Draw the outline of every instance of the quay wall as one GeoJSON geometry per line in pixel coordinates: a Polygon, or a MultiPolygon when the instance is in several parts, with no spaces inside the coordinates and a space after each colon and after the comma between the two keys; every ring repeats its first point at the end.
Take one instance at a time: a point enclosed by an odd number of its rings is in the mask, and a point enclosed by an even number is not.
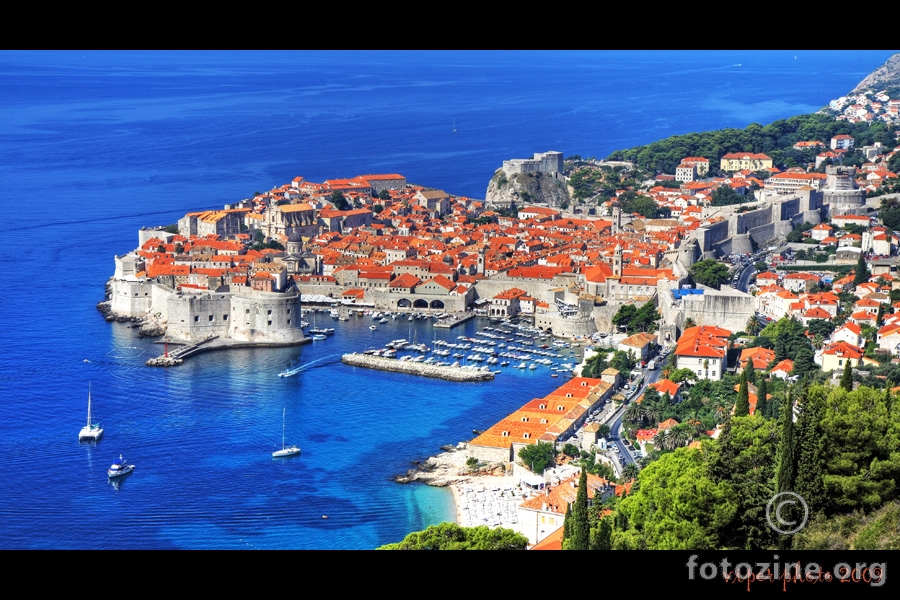
{"type": "Polygon", "coordinates": [[[351,353],[342,355],[342,362],[348,365],[387,371],[411,374],[453,381],[486,381],[493,380],[494,374],[489,371],[481,371],[456,367],[434,365],[373,356],[362,354],[351,353]]]}

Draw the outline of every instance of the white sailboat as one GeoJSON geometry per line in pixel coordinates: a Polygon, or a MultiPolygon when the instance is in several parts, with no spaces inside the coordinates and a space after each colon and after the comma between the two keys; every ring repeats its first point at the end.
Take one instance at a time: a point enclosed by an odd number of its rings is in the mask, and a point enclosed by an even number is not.
{"type": "Polygon", "coordinates": [[[457,129],[455,120],[454,118],[452,132],[455,133],[457,132],[457,129]]]}
{"type": "Polygon", "coordinates": [[[79,434],[79,441],[96,441],[102,436],[103,430],[99,425],[92,422],[91,405],[91,394],[90,383],[89,386],[88,410],[87,417],[87,423],[81,430],[79,434]]]}
{"type": "Polygon", "coordinates": [[[283,442],[282,449],[274,452],[272,454],[273,457],[287,457],[297,455],[301,453],[301,449],[295,445],[288,447],[285,446],[285,419],[286,409],[283,409],[283,442]]]}

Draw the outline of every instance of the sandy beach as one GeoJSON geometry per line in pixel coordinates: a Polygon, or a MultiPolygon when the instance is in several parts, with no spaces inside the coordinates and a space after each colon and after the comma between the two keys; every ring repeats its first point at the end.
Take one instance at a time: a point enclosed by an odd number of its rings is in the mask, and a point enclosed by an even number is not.
{"type": "Polygon", "coordinates": [[[464,450],[445,452],[429,459],[417,468],[396,480],[404,482],[417,481],[431,485],[450,488],[455,505],[456,523],[462,526],[469,527],[484,525],[491,527],[504,527],[518,531],[517,506],[534,492],[521,489],[518,485],[518,478],[507,474],[503,465],[492,465],[482,468],[476,473],[471,472],[466,465],[467,454],[464,450]]]}

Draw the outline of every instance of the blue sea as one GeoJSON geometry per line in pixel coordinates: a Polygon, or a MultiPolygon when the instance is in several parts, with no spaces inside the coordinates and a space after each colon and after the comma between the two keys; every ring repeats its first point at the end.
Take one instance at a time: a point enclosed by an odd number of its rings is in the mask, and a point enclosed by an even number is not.
{"type": "Polygon", "coordinates": [[[0,230],[0,381],[0,549],[367,549],[399,540],[409,532],[455,517],[449,490],[392,483],[391,476],[488,426],[532,398],[544,395],[561,383],[545,370],[505,372],[489,383],[453,383],[351,368],[340,363],[338,356],[404,337],[424,342],[470,334],[487,323],[475,322],[449,331],[397,319],[371,332],[369,317],[338,324],[319,313],[319,325],[338,328],[333,338],[300,347],[207,353],[169,370],[143,366],[162,349],[125,324],[107,323],[95,307],[114,268],[113,257],[136,247],[139,227],[172,223],[188,211],[217,208],[301,176],[313,181],[372,173],[401,173],[413,182],[480,199],[501,161],[550,150],[590,157],[680,133],[763,123],[815,110],[847,92],[892,54],[884,51],[568,52],[35,52],[0,51],[0,189],[6,209],[0,230]],[[106,431],[97,444],[78,444],[77,434],[85,420],[89,384],[96,418],[106,431]],[[138,467],[116,487],[107,482],[106,469],[121,453],[138,467]],[[303,448],[301,457],[273,461],[271,451],[280,445],[284,410],[287,441],[303,448]],[[278,378],[284,368],[305,365],[295,377],[278,378]]]}

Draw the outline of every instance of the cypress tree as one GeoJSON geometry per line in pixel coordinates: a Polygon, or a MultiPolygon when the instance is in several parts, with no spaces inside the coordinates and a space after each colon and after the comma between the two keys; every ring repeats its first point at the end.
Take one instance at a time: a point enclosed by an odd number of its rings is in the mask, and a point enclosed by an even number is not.
{"type": "Polygon", "coordinates": [[[758,391],[757,393],[758,399],[754,415],[755,414],[765,418],[768,414],[767,387],[767,381],[765,377],[761,377],[758,386],[758,391]]]}
{"type": "Polygon", "coordinates": [[[564,517],[563,532],[563,546],[565,550],[567,545],[571,540],[572,534],[573,508],[571,503],[568,503],[567,510],[564,517]]]}
{"type": "Polygon", "coordinates": [[[824,438],[820,423],[824,400],[822,395],[827,392],[820,388],[811,388],[804,396],[804,400],[800,406],[800,414],[792,432],[796,468],[794,472],[794,489],[807,503],[811,515],[826,508],[826,499],[823,478],[824,469],[822,463],[824,451],[822,444],[824,438]]]}
{"type": "Polygon", "coordinates": [[[792,491],[794,483],[794,475],[796,467],[794,452],[793,427],[793,409],[789,394],[781,410],[782,427],[777,452],[776,492],[792,491]]]}
{"type": "Polygon", "coordinates": [[[734,416],[737,417],[749,415],[749,391],[746,373],[742,373],[740,386],[737,400],[735,404],[734,416]]]}
{"type": "Polygon", "coordinates": [[[854,287],[864,283],[868,280],[868,274],[867,265],[864,259],[864,255],[861,251],[858,261],[854,277],[854,287]]]}
{"type": "Polygon", "coordinates": [[[852,391],[853,389],[852,368],[850,359],[848,358],[846,363],[844,369],[840,382],[840,387],[848,391],[852,391]]]}
{"type": "Polygon", "coordinates": [[[572,535],[569,549],[576,550],[585,550],[589,549],[590,543],[590,527],[588,509],[587,476],[587,471],[582,469],[579,479],[578,488],[575,503],[570,509],[573,513],[571,532],[572,535]]]}
{"type": "Polygon", "coordinates": [[[750,383],[755,384],[755,377],[756,373],[751,359],[748,359],[746,364],[742,372],[742,374],[746,379],[750,383]]]}

